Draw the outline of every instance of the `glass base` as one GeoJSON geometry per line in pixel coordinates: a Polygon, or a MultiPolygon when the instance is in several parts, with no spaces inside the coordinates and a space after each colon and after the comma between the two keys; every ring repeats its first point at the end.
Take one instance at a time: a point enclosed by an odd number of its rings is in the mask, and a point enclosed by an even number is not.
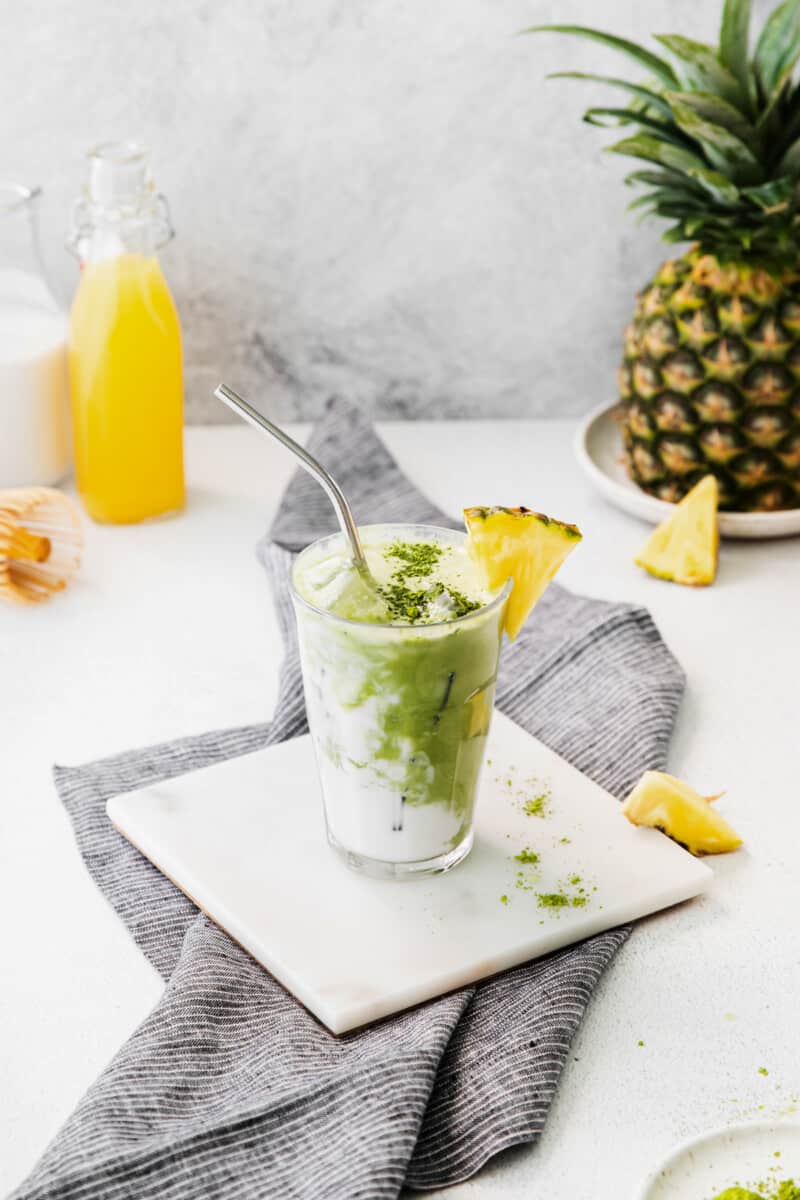
{"type": "Polygon", "coordinates": [[[474,836],[471,830],[457,846],[446,853],[427,860],[408,862],[392,862],[375,859],[350,851],[338,842],[328,829],[328,840],[331,847],[350,869],[373,878],[392,880],[408,880],[446,872],[459,864],[469,853],[473,845],[474,836]]]}

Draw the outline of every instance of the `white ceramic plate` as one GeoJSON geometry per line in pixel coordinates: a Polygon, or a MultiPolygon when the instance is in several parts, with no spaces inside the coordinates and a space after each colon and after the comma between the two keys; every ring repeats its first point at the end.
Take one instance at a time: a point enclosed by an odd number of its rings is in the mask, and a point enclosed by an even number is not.
{"type": "MultiPolygon", "coordinates": [[[[674,509],[674,505],[651,496],[639,489],[628,476],[623,461],[623,451],[617,405],[609,405],[593,411],[582,422],[576,434],[575,449],[580,465],[598,491],[617,507],[652,524],[658,524],[674,509]]],[[[800,508],[770,513],[719,513],[720,536],[733,539],[761,539],[789,537],[800,534],[800,508]]]]}
{"type": "Polygon", "coordinates": [[[713,1131],[680,1146],[648,1179],[636,1195],[635,1200],[707,1200],[734,1186],[751,1187],[759,1194],[758,1184],[764,1182],[774,1185],[785,1179],[800,1180],[800,1122],[774,1121],[736,1125],[713,1131]]]}

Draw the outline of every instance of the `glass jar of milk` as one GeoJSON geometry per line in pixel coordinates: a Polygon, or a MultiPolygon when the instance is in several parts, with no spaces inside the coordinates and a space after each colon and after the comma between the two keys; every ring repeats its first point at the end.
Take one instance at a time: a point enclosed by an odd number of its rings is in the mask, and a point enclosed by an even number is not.
{"type": "Polygon", "coordinates": [[[67,350],[68,324],[47,283],[39,246],[36,213],[39,190],[0,182],[0,487],[56,484],[66,475],[70,464],[70,440],[67,350]]]}

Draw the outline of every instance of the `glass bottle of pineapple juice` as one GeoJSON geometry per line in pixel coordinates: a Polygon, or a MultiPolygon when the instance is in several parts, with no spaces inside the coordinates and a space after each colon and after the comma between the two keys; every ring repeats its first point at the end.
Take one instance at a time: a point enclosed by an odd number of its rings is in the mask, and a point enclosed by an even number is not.
{"type": "Polygon", "coordinates": [[[173,235],[163,198],[154,194],[147,151],[134,143],[107,143],[89,152],[89,178],[85,198],[77,204],[70,244],[80,260],[81,276],[72,306],[69,357],[77,486],[89,515],[99,522],[133,523],[181,509],[184,501],[183,444],[183,389],[180,327],[177,312],[155,251],[173,235]]]}

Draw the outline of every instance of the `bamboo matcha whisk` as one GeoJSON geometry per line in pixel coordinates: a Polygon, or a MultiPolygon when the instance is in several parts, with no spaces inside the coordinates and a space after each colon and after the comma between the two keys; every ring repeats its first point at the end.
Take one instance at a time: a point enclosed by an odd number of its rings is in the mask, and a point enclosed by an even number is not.
{"type": "Polygon", "coordinates": [[[0,491],[0,598],[19,603],[36,603],[63,589],[78,567],[83,543],[80,518],[75,505],[62,493],[52,488],[32,487],[0,491]]]}

